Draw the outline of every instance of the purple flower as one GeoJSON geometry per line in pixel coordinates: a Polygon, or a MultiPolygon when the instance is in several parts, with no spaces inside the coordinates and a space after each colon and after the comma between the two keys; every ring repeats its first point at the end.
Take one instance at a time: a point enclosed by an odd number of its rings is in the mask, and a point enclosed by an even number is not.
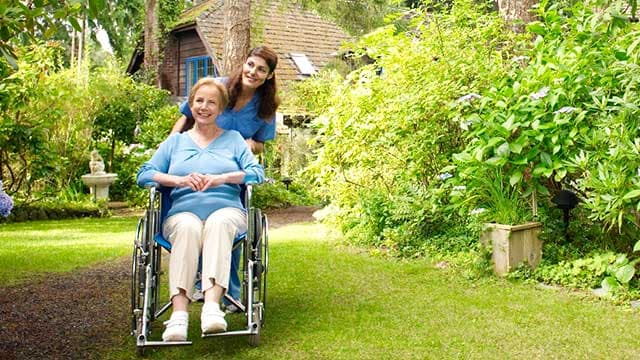
{"type": "Polygon", "coordinates": [[[5,193],[2,189],[2,183],[0,180],[0,216],[6,217],[10,214],[13,207],[13,202],[10,196],[5,193]]]}

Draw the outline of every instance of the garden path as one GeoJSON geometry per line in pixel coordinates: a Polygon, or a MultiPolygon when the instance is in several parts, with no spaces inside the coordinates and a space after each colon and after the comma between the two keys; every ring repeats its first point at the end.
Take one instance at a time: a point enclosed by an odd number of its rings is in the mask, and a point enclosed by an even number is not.
{"type": "MultiPolygon", "coordinates": [[[[62,275],[53,275],[16,287],[0,288],[0,359],[90,359],[96,356],[96,350],[108,345],[121,334],[129,332],[129,285],[131,260],[127,257],[112,263],[98,265],[62,275]]],[[[293,207],[285,209],[275,209],[267,212],[271,229],[288,224],[313,220],[312,213],[318,208],[308,207],[293,207]]]]}

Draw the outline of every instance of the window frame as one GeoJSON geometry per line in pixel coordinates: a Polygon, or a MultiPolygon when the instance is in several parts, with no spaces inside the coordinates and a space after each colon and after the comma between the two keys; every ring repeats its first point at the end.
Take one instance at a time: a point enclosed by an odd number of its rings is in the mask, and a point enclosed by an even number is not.
{"type": "Polygon", "coordinates": [[[187,57],[185,60],[185,74],[184,72],[185,89],[184,90],[185,96],[188,96],[191,88],[200,78],[198,78],[198,66],[200,61],[203,61],[203,71],[204,77],[210,76],[214,77],[218,77],[218,71],[210,56],[206,55],[201,56],[187,57]],[[209,75],[209,65],[210,61],[213,69],[212,73],[209,75]],[[189,66],[191,64],[193,64],[193,68],[190,75],[189,66]],[[194,80],[190,83],[189,79],[193,79],[194,80]]]}

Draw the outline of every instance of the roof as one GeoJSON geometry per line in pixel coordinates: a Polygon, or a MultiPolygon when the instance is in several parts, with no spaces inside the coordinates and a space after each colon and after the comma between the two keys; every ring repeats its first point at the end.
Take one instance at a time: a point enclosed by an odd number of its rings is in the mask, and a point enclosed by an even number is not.
{"type": "MultiPolygon", "coordinates": [[[[280,56],[276,72],[279,80],[285,81],[302,79],[306,78],[294,63],[291,54],[304,54],[318,71],[335,57],[342,43],[351,39],[349,35],[335,24],[322,18],[314,12],[295,5],[284,5],[277,1],[252,1],[252,46],[259,45],[265,45],[273,49],[280,56]]],[[[210,55],[219,59],[222,53],[223,16],[222,1],[218,0],[210,0],[186,11],[180,21],[176,23],[175,32],[195,23],[201,36],[209,43],[209,50],[217,52],[210,55]]]]}

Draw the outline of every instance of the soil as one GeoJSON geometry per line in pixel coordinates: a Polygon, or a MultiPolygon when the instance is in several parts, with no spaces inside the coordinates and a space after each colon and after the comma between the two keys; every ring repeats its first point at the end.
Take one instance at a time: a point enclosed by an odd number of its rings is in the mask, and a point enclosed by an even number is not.
{"type": "MultiPolygon", "coordinates": [[[[56,274],[16,287],[0,288],[0,359],[88,359],[99,358],[99,349],[112,348],[119,345],[113,342],[122,339],[121,335],[130,333],[130,321],[129,312],[131,260],[127,257],[107,264],[101,264],[61,275],[56,274]]],[[[312,213],[318,208],[308,207],[293,207],[266,211],[271,229],[296,222],[313,221],[312,213]]],[[[120,345],[133,347],[133,340],[129,343],[120,345]]]]}

